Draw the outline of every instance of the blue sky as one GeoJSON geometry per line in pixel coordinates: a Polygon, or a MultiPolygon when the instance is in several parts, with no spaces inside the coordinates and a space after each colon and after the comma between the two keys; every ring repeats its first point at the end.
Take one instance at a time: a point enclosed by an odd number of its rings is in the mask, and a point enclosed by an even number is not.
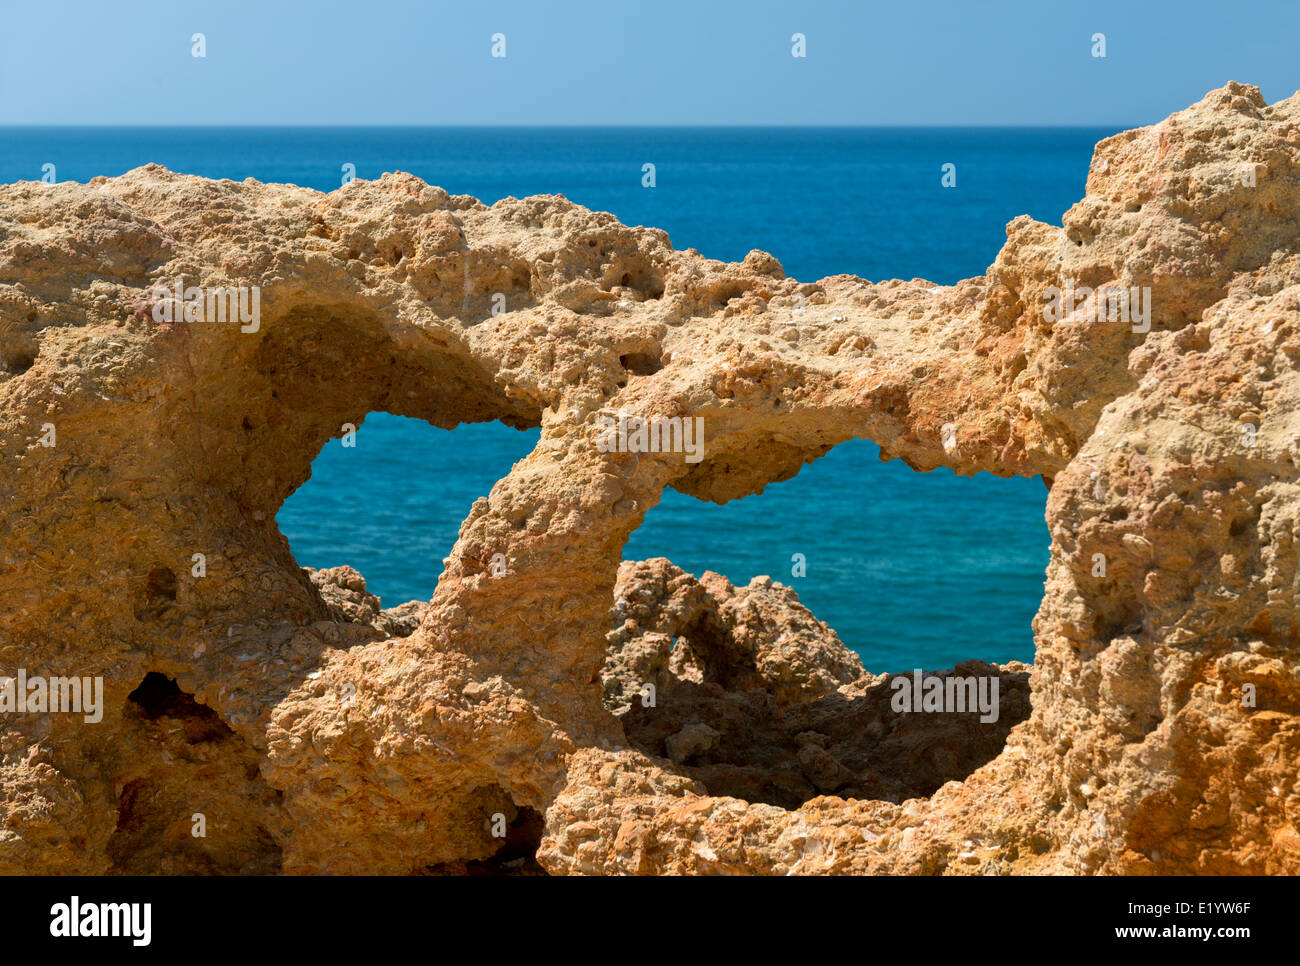
{"type": "Polygon", "coordinates": [[[1300,89],[1300,2],[1032,2],[816,0],[661,0],[635,3],[619,0],[280,2],[156,0],[0,0],[0,124],[416,124],[420,125],[929,124],[1135,125],[1154,122],[1230,79],[1257,84],[1271,102],[1300,89]],[[1106,58],[1091,57],[1092,34],[1106,34],[1106,58]],[[791,57],[791,35],[805,34],[807,57],[791,57]],[[506,36],[506,58],[491,57],[492,34],[506,36]],[[191,36],[205,34],[206,58],[191,56],[191,36]]]}

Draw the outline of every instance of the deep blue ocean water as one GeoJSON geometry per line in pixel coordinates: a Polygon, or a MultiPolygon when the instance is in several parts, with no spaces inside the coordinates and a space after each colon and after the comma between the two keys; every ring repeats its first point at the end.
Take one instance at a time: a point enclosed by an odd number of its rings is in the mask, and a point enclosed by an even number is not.
{"type": "MultiPolygon", "coordinates": [[[[402,169],[449,190],[491,202],[509,195],[559,193],[590,208],[611,211],[626,223],[663,227],[676,247],[737,261],[753,247],[773,253],[791,276],[810,281],[841,272],[872,279],[922,277],[944,285],[983,272],[1002,245],[1005,223],[1024,212],[1054,225],[1082,193],[1094,143],[1116,130],[1067,128],[769,129],[0,128],[0,181],[39,180],[48,162],[60,181],[115,175],[150,161],[208,177],[295,183],[322,190],[338,188],[346,163],[363,179],[402,169]],[[941,188],[941,165],[956,165],[956,188],[941,188]],[[641,187],[644,163],[656,165],[656,188],[641,187]]],[[[969,657],[1030,660],[1033,652],[1030,624],[1041,594],[1049,540],[1042,517],[1047,490],[1038,479],[958,478],[946,469],[918,475],[899,462],[880,463],[872,442],[848,442],[765,493],[718,507],[668,491],[627,545],[625,558],[666,556],[689,572],[718,571],[740,584],[761,573],[796,587],[802,599],[877,671],[944,667],[969,657]],[[791,557],[806,556],[807,576],[791,577],[791,557]]],[[[349,450],[332,440],[313,464],[313,478],[288,500],[277,518],[301,565],[352,564],[387,605],[429,596],[469,506],[534,446],[538,434],[491,424],[442,431],[413,420],[372,413],[349,450]]]]}

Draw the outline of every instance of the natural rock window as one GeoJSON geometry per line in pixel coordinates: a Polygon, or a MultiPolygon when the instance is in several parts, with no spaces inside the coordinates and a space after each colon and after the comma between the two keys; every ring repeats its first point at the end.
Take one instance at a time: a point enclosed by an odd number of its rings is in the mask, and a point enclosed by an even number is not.
{"type": "MultiPolygon", "coordinates": [[[[325,193],[289,185],[205,180],[150,166],[92,182],[0,186],[0,315],[42,344],[28,371],[1,379],[0,645],[9,664],[103,677],[106,715],[94,727],[71,715],[9,715],[2,871],[40,874],[175,870],[396,874],[493,859],[503,847],[484,827],[492,814],[543,816],[535,861],[549,873],[1298,873],[1297,439],[1300,279],[1295,227],[1300,97],[1267,104],[1257,88],[1231,82],[1167,121],[1100,142],[1083,199],[1056,226],[1017,217],[987,273],[952,285],[835,276],[801,284],[761,255],[728,264],[671,248],[666,235],[546,195],[483,205],[397,173],[325,193]],[[828,712],[854,671],[834,658],[804,669],[794,648],[695,624],[668,700],[722,702],[749,677],[787,719],[774,739],[748,711],[665,728],[633,719],[631,736],[606,704],[629,696],[608,684],[610,609],[619,582],[681,579],[654,561],[620,572],[624,544],[666,487],[715,503],[753,495],[836,446],[860,437],[918,469],[1051,479],[1045,517],[1053,546],[1035,632],[1031,713],[982,766],[978,747],[945,760],[929,733],[899,733],[897,746],[931,762],[921,781],[854,755],[828,712]],[[444,427],[493,421],[541,431],[537,445],[470,508],[414,634],[352,620],[348,595],[330,602],[302,571],[274,519],[323,446],[376,410],[444,427]],[[599,413],[623,409],[708,418],[709,457],[601,451],[594,442],[599,413]],[[155,285],[182,277],[198,286],[260,288],[259,328],[154,321],[155,285]],[[1043,318],[1044,295],[1072,282],[1150,290],[1150,327],[1043,318]],[[219,718],[228,735],[190,740],[208,713],[127,698],[154,671],[219,718]],[[755,778],[706,755],[736,745],[729,722],[746,727],[782,760],[755,778]],[[630,353],[655,353],[664,367],[638,376],[618,361],[630,353]],[[653,267],[662,295],[638,302],[637,277],[653,267]],[[29,257],[94,249],[89,262],[29,257]],[[225,833],[194,837],[194,812],[225,833]]],[[[631,664],[660,655],[668,632],[643,619],[616,650],[631,664]]],[[[870,731],[875,702],[844,707],[870,731]]]]}
{"type": "Polygon", "coordinates": [[[368,624],[378,612],[378,597],[388,609],[407,604],[407,611],[423,610],[433,592],[463,520],[476,500],[486,496],[496,482],[536,444],[536,432],[518,432],[497,424],[470,424],[448,431],[414,420],[373,412],[360,423],[350,439],[329,439],[312,463],[311,477],[290,496],[276,517],[299,564],[314,571],[348,567],[359,576],[323,575],[315,582],[334,586],[333,594],[354,597],[348,617],[368,624]]]}

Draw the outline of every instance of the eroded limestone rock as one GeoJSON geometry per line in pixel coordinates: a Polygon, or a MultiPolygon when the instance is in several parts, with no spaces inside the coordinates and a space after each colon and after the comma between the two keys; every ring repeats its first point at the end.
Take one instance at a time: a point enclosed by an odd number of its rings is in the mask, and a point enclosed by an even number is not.
{"type": "Polygon", "coordinates": [[[408,636],[417,630],[427,605],[417,601],[409,601],[396,607],[384,609],[380,598],[367,590],[365,578],[353,568],[345,565],[326,569],[303,568],[328,608],[332,616],[338,620],[371,625],[386,636],[408,636]]]}
{"type": "Polygon", "coordinates": [[[0,872],[138,871],[428,872],[507,862],[489,828],[496,813],[531,841],[547,872],[1300,872],[1300,669],[1297,622],[1300,420],[1300,96],[1267,106],[1255,88],[1232,83],[1166,120],[1098,144],[1084,197],[1056,227],[1018,217],[987,274],[949,286],[837,276],[800,284],[761,251],[731,265],[672,249],[662,230],[629,227],[553,196],[481,204],[398,173],[331,192],[184,176],[153,166],[84,184],[0,186],[0,671],[103,676],[107,707],[99,725],[67,713],[0,715],[0,872]],[[915,468],[1044,476],[1053,549],[1036,630],[1031,712],[987,763],[929,794],[908,770],[927,735],[907,732],[879,780],[844,721],[878,722],[877,678],[800,656],[831,653],[830,635],[772,584],[734,590],[675,575],[625,639],[607,642],[623,544],[666,486],[714,502],[756,493],[849,438],[870,438],[915,468]],[[323,445],[377,409],[445,426],[487,420],[543,428],[539,446],[472,508],[421,621],[383,624],[363,596],[334,598],[298,567],[273,520],[323,445]],[[705,420],[705,456],[600,451],[597,417],[618,412],[705,420]],[[174,280],[204,289],[258,287],[259,325],[153,318],[174,280]],[[835,791],[783,807],[755,799],[752,754],[730,787],[723,773],[734,722],[763,734],[778,792],[835,791]],[[1044,316],[1054,290],[1150,291],[1148,324],[1096,320],[1096,296],[1059,321],[1044,316]],[[609,663],[665,676],[666,704],[700,720],[631,720],[623,687],[601,678],[609,663]],[[143,721],[131,696],[152,674],[173,682],[184,714],[143,721]],[[181,845],[184,815],[205,803],[222,833],[181,845]],[[665,641],[685,633],[700,681],[658,660],[665,641]],[[207,799],[181,794],[203,773],[207,799]],[[788,620],[795,643],[769,637],[788,620]]]}
{"type": "Polygon", "coordinates": [[[793,590],[762,576],[740,591],[721,575],[707,571],[698,582],[662,557],[642,562],[625,562],[620,566],[604,670],[606,706],[617,712],[627,711],[647,682],[663,690],[672,678],[718,685],[729,692],[762,688],[782,704],[818,697],[864,676],[859,657],[841,643],[836,633],[802,606],[793,590]]]}
{"type": "Polygon", "coordinates": [[[606,705],[618,715],[632,748],[672,762],[677,772],[695,779],[712,793],[794,808],[821,793],[896,801],[930,794],[949,780],[961,780],[1000,752],[1012,727],[1029,716],[1029,665],[1014,663],[1001,667],[972,660],[945,674],[998,679],[997,714],[985,722],[977,710],[941,714],[901,713],[895,707],[897,675],[871,675],[828,626],[814,618],[791,589],[764,577],[739,590],[718,574],[707,573],[698,581],[662,558],[620,566],[604,671],[606,705]]]}

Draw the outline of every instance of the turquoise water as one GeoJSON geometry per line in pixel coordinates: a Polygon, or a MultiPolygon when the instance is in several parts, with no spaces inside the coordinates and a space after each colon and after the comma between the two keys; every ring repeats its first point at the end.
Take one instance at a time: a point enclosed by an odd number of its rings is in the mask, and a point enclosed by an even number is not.
{"type": "MultiPolygon", "coordinates": [[[[150,161],[204,176],[291,182],[328,191],[338,186],[344,163],[363,178],[403,169],[448,189],[490,202],[505,196],[556,192],[629,223],[664,227],[677,248],[692,247],[711,257],[738,261],[753,247],[774,253],[790,275],[806,280],[847,272],[871,279],[923,277],[944,284],[982,272],[1002,245],[1005,223],[1023,212],[1053,224],[1081,196],[1093,145],[1112,129],[326,129],[0,128],[0,181],[37,180],[48,162],[62,181],[116,174],[150,161]],[[957,187],[940,187],[941,165],[956,164],[957,187]],[[657,187],[641,188],[641,165],[655,163],[657,187]]],[[[1031,659],[1031,621],[1040,597],[1049,541],[1042,516],[1047,491],[1041,481],[914,473],[900,463],[881,464],[873,443],[847,443],[766,492],[719,508],[669,491],[628,543],[627,558],[664,555],[691,573],[711,568],[741,584],[761,573],[795,586],[804,602],[876,670],[946,667],[963,658],[1031,659]],[[791,557],[806,556],[807,576],[791,577],[791,557]]],[[[533,446],[538,435],[493,424],[442,431],[408,419],[373,413],[361,427],[354,450],[330,442],[313,465],[313,478],[288,500],[277,518],[300,563],[314,567],[353,564],[388,605],[429,596],[469,506],[533,446]]]]}

